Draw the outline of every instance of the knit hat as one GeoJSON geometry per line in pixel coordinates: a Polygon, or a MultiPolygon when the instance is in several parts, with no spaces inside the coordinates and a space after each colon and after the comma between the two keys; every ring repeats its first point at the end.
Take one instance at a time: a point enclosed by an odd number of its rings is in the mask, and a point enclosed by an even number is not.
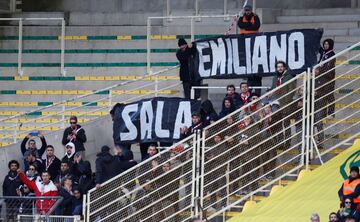
{"type": "Polygon", "coordinates": [[[252,11],[252,6],[250,5],[245,5],[244,8],[245,11],[252,11]]]}
{"type": "Polygon", "coordinates": [[[358,173],[359,175],[359,168],[356,166],[352,166],[350,169],[350,173],[354,171],[358,173]]]}
{"type": "Polygon", "coordinates": [[[105,153],[110,151],[110,148],[106,145],[105,145],[101,147],[101,152],[105,153]]]}
{"type": "Polygon", "coordinates": [[[186,45],[187,43],[185,39],[181,38],[178,40],[178,45],[179,47],[183,45],[186,45]]]}

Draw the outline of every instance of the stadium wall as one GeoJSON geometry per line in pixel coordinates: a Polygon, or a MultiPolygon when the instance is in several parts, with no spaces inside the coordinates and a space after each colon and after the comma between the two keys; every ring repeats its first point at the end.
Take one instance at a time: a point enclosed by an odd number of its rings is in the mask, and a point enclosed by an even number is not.
{"type": "MultiPolygon", "coordinates": [[[[101,5],[99,0],[55,0],[51,1],[45,0],[28,0],[23,2],[22,9],[24,11],[54,11],[77,12],[121,12],[125,13],[138,12],[163,12],[165,8],[165,1],[153,0],[101,0],[101,5]]],[[[351,0],[338,1],[330,0],[305,0],[301,1],[285,0],[274,0],[270,1],[266,0],[257,0],[257,7],[262,8],[300,9],[309,8],[326,8],[347,7],[351,7],[351,0]]],[[[205,9],[223,9],[223,0],[200,0],[199,2],[200,10],[205,9]]],[[[172,9],[180,10],[185,9],[194,9],[194,0],[173,0],[171,3],[172,9]]],[[[239,6],[243,0],[228,0],[229,9],[236,7],[239,8],[239,6]]]]}

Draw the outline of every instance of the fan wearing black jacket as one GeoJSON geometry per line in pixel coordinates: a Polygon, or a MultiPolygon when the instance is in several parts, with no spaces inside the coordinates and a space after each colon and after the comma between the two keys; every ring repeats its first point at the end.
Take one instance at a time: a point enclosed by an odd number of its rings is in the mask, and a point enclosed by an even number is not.
{"type": "MultiPolygon", "coordinates": [[[[15,160],[11,160],[8,164],[9,172],[5,177],[3,183],[3,196],[18,196],[17,189],[19,188],[22,183],[19,177],[18,176],[17,171],[19,167],[19,162],[15,160]]],[[[20,201],[18,200],[9,199],[5,199],[6,207],[6,219],[9,220],[16,219],[17,207],[20,205],[20,201]]]]}
{"type": "MultiPolygon", "coordinates": [[[[178,44],[179,48],[176,53],[176,56],[179,61],[180,65],[180,72],[179,70],[180,80],[181,80],[183,84],[184,96],[185,98],[190,99],[191,86],[195,86],[200,85],[200,82],[196,80],[195,76],[193,74],[193,61],[192,61],[194,57],[196,52],[196,48],[195,43],[191,43],[189,44],[185,41],[186,40],[182,38],[178,40],[178,44]]],[[[196,98],[200,97],[196,94],[196,98]]]]}
{"type": "Polygon", "coordinates": [[[44,136],[41,132],[42,131],[38,131],[38,136],[40,139],[42,143],[40,149],[37,148],[35,140],[29,138],[32,138],[32,134],[28,134],[23,140],[21,144],[21,151],[23,156],[24,156],[26,151],[29,150],[35,151],[36,153],[36,157],[40,159],[45,151],[47,144],[46,140],[44,136]],[[28,148],[26,148],[26,144],[28,143],[28,148]]]}
{"type": "MultiPolygon", "coordinates": [[[[76,116],[71,116],[70,119],[70,127],[66,128],[63,135],[62,143],[64,146],[70,142],[72,142],[75,146],[75,152],[79,152],[80,151],[84,152],[85,150],[84,144],[87,140],[86,136],[85,131],[81,126],[82,125],[77,124],[78,120],[76,116]]],[[[82,154],[83,156],[85,155],[83,154],[82,154]]]]}
{"type": "MultiPolygon", "coordinates": [[[[324,100],[328,106],[327,111],[327,115],[332,116],[334,117],[335,107],[335,95],[334,97],[335,89],[335,78],[336,74],[334,68],[336,63],[336,59],[333,59],[323,64],[320,68],[320,72],[325,74],[321,75],[321,77],[325,77],[326,81],[323,87],[322,86],[325,95],[324,100]]],[[[319,63],[325,61],[330,58],[334,57],[335,55],[333,48],[334,48],[334,41],[331,39],[325,39],[322,46],[319,50],[320,56],[319,63]]]]}
{"type": "Polygon", "coordinates": [[[79,188],[79,190],[80,188],[82,193],[87,193],[87,191],[91,189],[93,186],[92,174],[91,165],[89,161],[83,160],[80,152],[74,154],[74,163],[72,167],[72,173],[78,181],[77,181],[79,188]]]}
{"type": "Polygon", "coordinates": [[[116,151],[114,156],[110,154],[110,148],[105,145],[101,148],[101,152],[97,154],[96,165],[96,179],[95,177],[96,186],[98,189],[101,185],[100,184],[114,177],[123,171],[124,171],[136,164],[136,162],[132,160],[130,160],[132,157],[130,153],[128,156],[122,156],[122,155],[119,150],[116,151]]]}

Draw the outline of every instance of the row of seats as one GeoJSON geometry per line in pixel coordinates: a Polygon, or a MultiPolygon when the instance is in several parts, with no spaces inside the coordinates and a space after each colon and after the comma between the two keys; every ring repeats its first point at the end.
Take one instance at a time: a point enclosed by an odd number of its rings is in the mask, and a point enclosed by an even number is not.
{"type": "MultiPolygon", "coordinates": [[[[0,81],[115,81],[130,80],[134,80],[142,78],[144,80],[149,81],[153,81],[157,79],[158,81],[167,80],[179,80],[178,76],[155,76],[143,78],[141,76],[129,75],[107,76],[98,75],[94,76],[0,76],[0,81]]],[[[349,75],[348,79],[349,78],[355,78],[355,76],[353,77],[349,75]]]]}
{"type": "MultiPolygon", "coordinates": [[[[89,94],[95,91],[89,90],[0,90],[0,94],[20,94],[31,95],[29,94],[38,95],[44,94],[57,95],[82,95],[89,94]]],[[[154,94],[156,90],[112,90],[111,93],[114,95],[128,94],[132,95],[143,94],[154,94]]],[[[162,91],[158,91],[158,94],[164,94],[169,95],[178,93],[178,90],[160,90],[162,91]]],[[[95,94],[108,94],[111,92],[109,90],[105,90],[97,93],[95,94]]]]}

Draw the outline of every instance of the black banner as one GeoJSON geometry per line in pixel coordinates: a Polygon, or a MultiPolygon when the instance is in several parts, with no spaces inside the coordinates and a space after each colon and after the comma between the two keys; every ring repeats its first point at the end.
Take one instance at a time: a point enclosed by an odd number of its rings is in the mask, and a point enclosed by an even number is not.
{"type": "Polygon", "coordinates": [[[177,98],[156,97],[156,98],[141,100],[137,102],[128,104],[116,104],[111,112],[113,116],[113,138],[115,144],[144,142],[173,142],[180,139],[180,128],[185,126],[190,127],[192,119],[191,116],[192,112],[200,110],[200,101],[177,98]]]}
{"type": "Polygon", "coordinates": [[[200,40],[196,42],[197,54],[195,58],[195,73],[199,79],[210,78],[242,78],[251,75],[256,75],[267,76],[275,74],[275,63],[280,60],[284,61],[288,64],[288,68],[296,74],[304,71],[309,67],[311,67],[317,63],[317,55],[323,31],[320,29],[304,29],[297,30],[250,34],[242,35],[235,35],[221,36],[217,38],[212,38],[200,40]]]}

